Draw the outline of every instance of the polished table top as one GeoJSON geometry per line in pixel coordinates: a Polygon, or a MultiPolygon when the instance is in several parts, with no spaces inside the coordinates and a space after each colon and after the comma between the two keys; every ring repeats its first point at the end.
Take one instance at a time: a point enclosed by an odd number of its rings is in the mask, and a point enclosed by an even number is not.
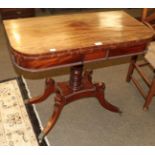
{"type": "MultiPolygon", "coordinates": [[[[10,20],[5,20],[4,25],[12,53],[16,53],[15,58],[18,54],[21,56],[37,56],[39,57],[47,55],[53,56],[59,53],[64,53],[63,57],[59,57],[59,59],[63,59],[65,56],[65,54],[71,53],[72,55],[77,54],[77,52],[85,53],[91,49],[92,50],[96,48],[101,49],[113,49],[116,47],[118,48],[119,46],[124,47],[137,44],[143,42],[147,43],[153,35],[152,31],[143,24],[126,13],[122,11],[110,11],[106,12],[80,13],[75,14],[59,15],[40,17],[20,19],[10,20]]],[[[82,61],[91,60],[93,56],[88,55],[88,56],[85,55],[82,61]]],[[[61,62],[57,64],[57,60],[53,60],[55,61],[51,66],[62,64],[67,64],[67,62],[61,62]]],[[[30,64],[21,64],[22,59],[19,63],[16,59],[16,63],[24,67],[30,64]]],[[[97,59],[101,57],[105,57],[107,53],[103,55],[100,52],[99,56],[98,56],[93,59],[97,59]]],[[[80,57],[75,61],[79,61],[80,57]]],[[[38,66],[31,68],[39,68],[38,66]]],[[[69,64],[71,62],[67,60],[69,64]]],[[[71,59],[74,57],[73,55],[71,59]]],[[[96,50],[93,51],[96,52],[96,50]]]]}

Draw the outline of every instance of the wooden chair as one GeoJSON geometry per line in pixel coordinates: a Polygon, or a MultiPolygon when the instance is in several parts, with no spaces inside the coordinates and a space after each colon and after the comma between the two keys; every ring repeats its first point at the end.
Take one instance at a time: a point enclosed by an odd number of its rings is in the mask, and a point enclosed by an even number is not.
{"type": "MultiPolygon", "coordinates": [[[[131,61],[128,72],[127,77],[127,82],[130,82],[131,79],[135,85],[138,89],[140,93],[141,93],[145,100],[143,107],[144,110],[147,110],[152,100],[153,96],[155,96],[155,74],[154,75],[153,79],[151,81],[141,68],[142,67],[147,65],[151,66],[150,67],[153,71],[155,73],[155,37],[153,37],[153,39],[147,50],[146,55],[145,53],[144,59],[145,63],[139,64],[135,61],[137,61],[137,56],[133,56],[131,59],[131,61]],[[134,69],[137,71],[149,88],[149,91],[146,93],[138,81],[132,75],[134,71],[134,69]]],[[[155,9],[150,9],[144,8],[142,12],[142,16],[141,21],[145,24],[151,29],[155,35],[155,9]]]]}

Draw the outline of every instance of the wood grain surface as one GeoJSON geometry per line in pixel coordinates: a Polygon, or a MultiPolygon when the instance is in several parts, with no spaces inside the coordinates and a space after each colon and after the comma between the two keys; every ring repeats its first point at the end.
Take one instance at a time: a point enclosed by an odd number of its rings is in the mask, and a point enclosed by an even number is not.
{"type": "Polygon", "coordinates": [[[39,70],[50,69],[54,67],[69,66],[75,65],[98,60],[105,59],[115,58],[125,56],[142,54],[147,47],[148,43],[152,40],[153,32],[149,28],[137,20],[126,13],[122,11],[109,11],[107,12],[79,13],[75,14],[59,15],[40,17],[36,17],[23,19],[9,20],[4,20],[4,26],[8,40],[8,41],[15,65],[24,69],[34,72],[39,70]]]}
{"type": "Polygon", "coordinates": [[[4,24],[11,47],[16,51],[20,53],[31,55],[37,54],[41,54],[55,52],[65,51],[78,49],[96,46],[100,46],[113,45],[121,43],[125,43],[133,41],[137,41],[147,39],[152,36],[152,32],[141,23],[124,12],[122,11],[113,11],[111,12],[84,13],[65,15],[60,15],[41,17],[23,19],[11,20],[5,20],[4,24]]]}

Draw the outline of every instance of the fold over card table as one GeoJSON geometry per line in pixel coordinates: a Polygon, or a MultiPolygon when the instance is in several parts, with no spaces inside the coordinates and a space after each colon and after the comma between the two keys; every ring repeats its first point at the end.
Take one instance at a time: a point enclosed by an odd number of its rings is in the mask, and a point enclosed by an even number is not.
{"type": "MultiPolygon", "coordinates": [[[[45,91],[41,96],[35,97],[29,100],[29,104],[33,104],[38,103],[44,100],[52,93],[56,93],[55,99],[54,112],[39,137],[40,141],[52,128],[56,122],[64,106],[72,101],[86,97],[96,97],[101,105],[106,109],[113,112],[122,113],[118,108],[107,101],[104,96],[105,83],[101,82],[97,83],[92,83],[92,71],[85,71],[83,74],[83,67],[85,63],[89,63],[95,61],[101,61],[121,57],[131,56],[134,61],[134,57],[141,54],[144,54],[145,50],[152,38],[153,34],[151,30],[141,23],[123,11],[113,11],[111,12],[102,12],[84,13],[61,15],[57,15],[41,17],[36,17],[23,19],[7,20],[3,21],[9,45],[13,63],[21,69],[31,72],[37,72],[47,70],[52,70],[54,68],[59,68],[67,66],[70,66],[70,77],[69,81],[56,83],[52,78],[45,77],[45,91]]],[[[129,69],[129,72],[132,72],[132,65],[129,69]]]]}

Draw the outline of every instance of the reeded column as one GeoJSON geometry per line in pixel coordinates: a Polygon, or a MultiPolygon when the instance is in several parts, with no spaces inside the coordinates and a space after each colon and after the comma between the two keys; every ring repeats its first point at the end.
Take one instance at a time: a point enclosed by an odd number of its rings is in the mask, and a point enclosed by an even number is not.
{"type": "Polygon", "coordinates": [[[70,70],[70,79],[69,83],[71,88],[72,88],[73,91],[78,91],[81,87],[82,75],[83,69],[83,65],[79,65],[77,66],[72,66],[70,70]]]}

